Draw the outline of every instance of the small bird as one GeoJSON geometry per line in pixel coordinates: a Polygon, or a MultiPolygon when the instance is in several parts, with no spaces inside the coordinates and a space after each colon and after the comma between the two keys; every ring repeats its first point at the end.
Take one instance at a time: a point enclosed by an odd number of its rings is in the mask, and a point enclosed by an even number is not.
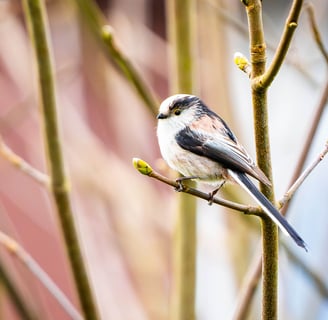
{"type": "Polygon", "coordinates": [[[183,180],[194,179],[217,186],[210,194],[211,199],[226,180],[237,183],[247,191],[262,208],[267,215],[288,235],[301,247],[307,251],[307,247],[304,241],[287,221],[264,195],[260,192],[247,175],[251,176],[266,185],[271,185],[270,181],[256,165],[244,148],[238,141],[223,119],[210,109],[196,96],[184,94],[178,94],[169,97],[162,102],[159,108],[157,134],[161,154],[169,166],[184,176],[176,180],[181,184],[183,180]]]}

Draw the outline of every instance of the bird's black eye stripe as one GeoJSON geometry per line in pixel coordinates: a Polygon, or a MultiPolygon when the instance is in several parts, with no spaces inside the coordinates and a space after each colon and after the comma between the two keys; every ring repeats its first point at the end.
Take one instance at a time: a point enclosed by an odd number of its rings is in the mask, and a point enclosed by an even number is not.
{"type": "Polygon", "coordinates": [[[169,106],[169,110],[174,114],[176,115],[180,115],[181,113],[181,109],[184,107],[178,102],[176,102],[174,103],[169,106]]]}
{"type": "Polygon", "coordinates": [[[171,111],[176,109],[180,109],[180,114],[182,110],[187,108],[194,104],[199,102],[200,101],[199,98],[198,98],[194,96],[187,96],[182,98],[181,98],[176,101],[172,102],[168,109],[171,111]]]}
{"type": "Polygon", "coordinates": [[[178,102],[174,102],[176,103],[172,103],[169,107],[169,111],[170,109],[171,111],[181,106],[182,105],[178,102]]]}

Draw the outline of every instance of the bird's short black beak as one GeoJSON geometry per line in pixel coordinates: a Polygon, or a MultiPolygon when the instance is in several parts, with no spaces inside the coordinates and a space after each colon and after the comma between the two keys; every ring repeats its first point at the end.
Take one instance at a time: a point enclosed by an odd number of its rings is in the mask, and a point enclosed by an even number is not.
{"type": "Polygon", "coordinates": [[[160,113],[157,115],[157,119],[163,119],[167,118],[167,115],[162,113],[160,113]]]}

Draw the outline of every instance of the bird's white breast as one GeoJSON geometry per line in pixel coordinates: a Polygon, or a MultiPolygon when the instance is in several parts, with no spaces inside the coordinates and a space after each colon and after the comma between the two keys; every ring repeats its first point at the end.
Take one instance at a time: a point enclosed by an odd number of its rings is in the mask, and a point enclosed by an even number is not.
{"type": "Polygon", "coordinates": [[[158,121],[157,133],[160,150],[164,159],[171,168],[179,172],[186,177],[191,176],[197,176],[201,180],[215,182],[224,178],[226,170],[221,167],[218,163],[207,158],[193,153],[180,147],[176,141],[175,136],[181,128],[173,128],[170,124],[170,122],[166,119],[158,121]]]}

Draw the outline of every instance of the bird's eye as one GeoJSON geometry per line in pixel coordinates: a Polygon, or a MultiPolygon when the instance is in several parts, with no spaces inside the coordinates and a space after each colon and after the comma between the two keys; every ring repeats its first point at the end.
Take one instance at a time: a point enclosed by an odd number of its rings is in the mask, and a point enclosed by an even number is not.
{"type": "Polygon", "coordinates": [[[181,110],[180,109],[176,109],[174,112],[174,114],[178,116],[179,115],[181,114],[181,110]]]}

